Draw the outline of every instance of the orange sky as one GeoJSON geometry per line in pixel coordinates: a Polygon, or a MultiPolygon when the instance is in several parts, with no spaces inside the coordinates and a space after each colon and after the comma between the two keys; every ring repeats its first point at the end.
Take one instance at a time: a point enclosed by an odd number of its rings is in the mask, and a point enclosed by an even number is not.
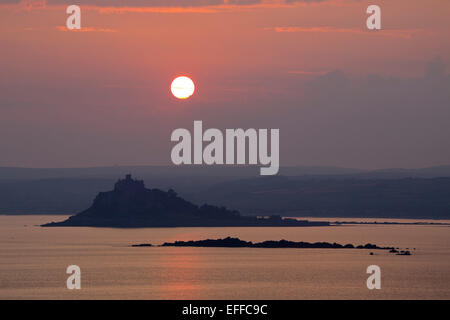
{"type": "MultiPolygon", "coordinates": [[[[370,76],[398,78],[406,82],[398,90],[416,88],[411,79],[421,78],[429,62],[438,57],[444,65],[450,65],[450,2],[446,0],[411,0],[375,1],[382,9],[382,31],[370,32],[365,30],[366,8],[372,1],[340,0],[318,1],[229,1],[217,6],[218,1],[177,1],[141,0],[129,1],[127,7],[119,0],[105,1],[111,6],[95,6],[99,1],[81,1],[83,33],[65,31],[65,8],[71,1],[60,0],[13,2],[0,5],[1,43],[0,78],[0,147],[3,151],[0,166],[75,166],[167,163],[170,152],[170,132],[175,128],[192,126],[192,120],[204,120],[206,126],[226,128],[245,127],[280,128],[282,133],[282,164],[314,164],[364,167],[419,166],[450,163],[450,154],[442,151],[444,139],[450,132],[437,130],[433,123],[441,124],[446,100],[437,101],[436,111],[424,128],[429,134],[419,147],[411,141],[422,123],[405,128],[395,144],[390,139],[403,128],[404,112],[393,111],[385,137],[379,135],[377,126],[361,140],[354,138],[358,128],[347,124],[361,122],[368,113],[383,127],[387,124],[377,107],[352,105],[351,95],[363,96],[364,92],[349,92],[342,110],[337,111],[340,120],[323,120],[333,99],[322,101],[309,93],[310,81],[339,69],[353,82],[370,76]],[[197,93],[188,101],[181,103],[170,96],[169,83],[178,74],[188,74],[196,81],[197,93]],[[296,150],[298,140],[289,137],[299,135],[311,137],[296,150]],[[336,156],[335,146],[341,144],[346,151],[336,156]],[[390,150],[383,158],[376,155],[386,148],[390,150]],[[180,3],[193,5],[180,7],[180,3]]],[[[398,97],[393,97],[383,105],[405,104],[412,97],[406,92],[398,97]]],[[[414,109],[418,116],[410,121],[423,120],[426,109],[414,109]]]]}

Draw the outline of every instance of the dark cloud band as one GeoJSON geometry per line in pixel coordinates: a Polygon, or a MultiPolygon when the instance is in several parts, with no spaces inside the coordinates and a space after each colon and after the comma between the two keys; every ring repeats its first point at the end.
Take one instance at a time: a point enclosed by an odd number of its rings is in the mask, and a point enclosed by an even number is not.
{"type": "MultiPolygon", "coordinates": [[[[233,5],[242,5],[242,6],[266,3],[270,3],[271,1],[257,0],[46,0],[46,5],[69,5],[73,4],[97,6],[102,7],[203,7],[210,6],[233,5]]],[[[307,3],[322,2],[327,0],[284,0],[280,1],[272,1],[272,2],[291,4],[298,3],[307,3]]],[[[21,0],[7,0],[13,2],[18,2],[21,0]]]]}

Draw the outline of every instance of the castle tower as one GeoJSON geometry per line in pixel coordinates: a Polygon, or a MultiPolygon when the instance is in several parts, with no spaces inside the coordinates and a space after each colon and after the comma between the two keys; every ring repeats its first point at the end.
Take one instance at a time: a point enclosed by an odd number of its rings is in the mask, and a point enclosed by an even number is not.
{"type": "Polygon", "coordinates": [[[120,179],[115,183],[115,187],[114,190],[117,191],[137,191],[145,189],[144,181],[142,180],[133,179],[131,174],[127,174],[124,179],[120,179]]]}

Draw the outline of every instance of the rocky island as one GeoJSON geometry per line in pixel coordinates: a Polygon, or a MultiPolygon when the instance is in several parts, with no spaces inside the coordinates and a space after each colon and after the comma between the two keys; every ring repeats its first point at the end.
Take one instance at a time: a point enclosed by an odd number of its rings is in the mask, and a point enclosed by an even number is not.
{"type": "Polygon", "coordinates": [[[206,204],[198,206],[178,196],[176,192],[171,189],[167,191],[145,188],[144,181],[133,179],[130,175],[126,175],[125,179],[119,179],[116,183],[113,191],[100,192],[96,197],[91,207],[60,222],[53,222],[42,225],[43,227],[72,226],[110,227],[125,228],[154,227],[247,227],[265,226],[270,227],[328,226],[330,222],[316,222],[284,218],[277,216],[272,216],[265,218],[246,216],[242,216],[238,211],[206,204]]]}
{"type": "MultiPolygon", "coordinates": [[[[271,240],[255,243],[249,241],[245,241],[238,238],[227,237],[223,239],[210,239],[195,241],[176,241],[172,243],[165,243],[161,246],[168,247],[226,247],[249,248],[309,248],[332,249],[360,249],[383,250],[393,250],[393,247],[381,247],[374,244],[368,243],[364,245],[360,245],[346,244],[344,245],[336,243],[320,242],[311,243],[303,241],[299,242],[284,240],[275,241],[271,240]]],[[[143,244],[139,245],[132,245],[135,246],[146,246],[143,244]]]]}

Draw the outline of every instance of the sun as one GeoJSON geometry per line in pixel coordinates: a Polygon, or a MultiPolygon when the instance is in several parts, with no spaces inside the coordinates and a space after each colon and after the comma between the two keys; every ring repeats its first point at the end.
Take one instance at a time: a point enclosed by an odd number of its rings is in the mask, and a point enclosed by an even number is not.
{"type": "Polygon", "coordinates": [[[193,81],[188,77],[184,76],[178,76],[172,81],[171,86],[171,91],[174,96],[179,99],[186,99],[192,96],[195,90],[195,86],[193,81]]]}

